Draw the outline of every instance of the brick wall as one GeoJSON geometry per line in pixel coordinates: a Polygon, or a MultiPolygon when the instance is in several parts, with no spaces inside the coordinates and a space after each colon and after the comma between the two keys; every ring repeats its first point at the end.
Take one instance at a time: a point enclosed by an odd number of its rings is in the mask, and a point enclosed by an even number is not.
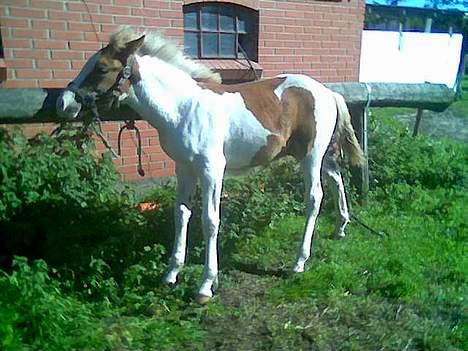
{"type": "MultiPolygon", "coordinates": [[[[201,1],[187,0],[86,0],[87,8],[82,0],[0,0],[0,21],[8,79],[0,85],[1,88],[63,87],[75,77],[86,60],[105,43],[109,35],[121,25],[132,25],[142,30],[160,30],[182,43],[183,33],[182,5],[201,1]]],[[[325,1],[305,0],[232,0],[228,2],[240,4],[258,10],[260,15],[259,62],[263,68],[265,77],[287,72],[304,73],[322,81],[356,81],[358,77],[360,44],[364,15],[364,4],[362,0],[325,1]]],[[[173,175],[174,165],[162,151],[159,145],[156,131],[143,122],[137,122],[143,136],[144,156],[143,161],[148,178],[173,175]]],[[[123,157],[115,160],[124,180],[138,179],[136,172],[136,142],[131,132],[125,132],[124,140],[123,157]]],[[[103,129],[114,146],[120,123],[105,123],[103,129]]],[[[34,124],[24,127],[28,134],[51,130],[54,126],[34,124]]]]}

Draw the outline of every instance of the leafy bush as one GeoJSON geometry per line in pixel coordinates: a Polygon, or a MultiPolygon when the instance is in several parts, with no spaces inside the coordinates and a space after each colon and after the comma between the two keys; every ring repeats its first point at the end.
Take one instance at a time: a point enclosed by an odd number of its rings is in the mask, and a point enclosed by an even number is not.
{"type": "Polygon", "coordinates": [[[467,265],[463,250],[466,239],[466,146],[419,137],[413,138],[398,124],[384,118],[374,119],[371,131],[371,172],[374,180],[367,207],[354,207],[353,211],[370,226],[386,232],[387,236],[374,236],[351,222],[347,240],[333,241],[322,238],[334,227],[334,219],[323,210],[318,222],[317,237],[309,271],[297,276],[277,278],[270,276],[291,267],[304,226],[302,175],[296,162],[285,160],[241,178],[227,179],[223,190],[220,240],[221,276],[221,299],[204,308],[192,303],[199,281],[203,248],[200,221],[199,199],[195,202],[189,238],[193,253],[180,275],[178,286],[169,288],[160,283],[174,236],[173,216],[174,186],[164,186],[156,189],[143,198],[158,203],[157,210],[140,214],[135,208],[133,193],[121,184],[108,156],[95,158],[92,144],[85,143],[78,148],[73,134],[52,138],[43,135],[29,142],[19,135],[0,132],[0,249],[9,248],[4,254],[0,275],[0,350],[176,350],[231,349],[225,339],[241,340],[248,349],[253,343],[275,349],[316,349],[381,350],[405,349],[446,350],[467,349],[464,332],[467,265]],[[258,275],[244,274],[248,281],[243,286],[233,278],[240,268],[258,275]],[[13,253],[24,254],[31,259],[15,258],[11,268],[4,259],[13,253]]]}
{"type": "Polygon", "coordinates": [[[371,119],[369,137],[370,172],[373,182],[373,187],[385,187],[390,184],[401,183],[420,186],[431,189],[439,187],[450,188],[464,186],[468,172],[468,145],[446,140],[436,139],[424,136],[412,137],[406,128],[398,121],[390,117],[379,116],[371,119]]]}
{"type": "MultiPolygon", "coordinates": [[[[95,251],[96,244],[126,234],[126,240],[134,240],[128,234],[127,226],[132,223],[137,229],[141,224],[141,218],[136,210],[132,208],[134,203],[133,193],[119,183],[119,177],[108,155],[98,156],[91,142],[86,142],[77,147],[75,131],[65,132],[57,137],[41,135],[29,140],[17,133],[9,133],[0,128],[0,245],[4,251],[0,253],[0,263],[6,263],[12,254],[20,254],[29,256],[46,258],[49,263],[58,264],[76,259],[77,265],[86,264],[91,256],[100,256],[99,251],[95,251]]],[[[120,242],[120,248],[125,250],[125,246],[120,242]]]]}

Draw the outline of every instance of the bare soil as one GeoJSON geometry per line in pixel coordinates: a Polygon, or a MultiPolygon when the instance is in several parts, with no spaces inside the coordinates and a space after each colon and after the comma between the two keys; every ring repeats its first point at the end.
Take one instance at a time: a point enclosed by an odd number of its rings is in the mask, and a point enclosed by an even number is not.
{"type": "MultiPolygon", "coordinates": [[[[461,108],[459,103],[453,105],[443,112],[424,111],[419,128],[419,133],[425,135],[437,138],[443,137],[451,139],[459,142],[468,143],[468,115],[464,108],[461,108]]],[[[413,130],[416,119],[416,109],[413,113],[404,113],[394,116],[401,121],[411,130],[413,130]]]]}

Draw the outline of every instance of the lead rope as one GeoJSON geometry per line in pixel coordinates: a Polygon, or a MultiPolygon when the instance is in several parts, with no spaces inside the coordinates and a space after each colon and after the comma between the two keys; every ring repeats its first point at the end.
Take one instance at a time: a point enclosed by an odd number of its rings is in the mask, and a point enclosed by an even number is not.
{"type": "Polygon", "coordinates": [[[118,155],[121,156],[121,137],[124,130],[126,129],[130,131],[134,130],[137,138],[137,148],[138,162],[137,171],[140,176],[144,178],[145,174],[142,164],[142,154],[141,139],[141,135],[139,129],[136,127],[134,118],[131,120],[125,121],[125,125],[122,126],[119,131],[118,138],[118,155]]]}
{"type": "MultiPolygon", "coordinates": [[[[368,225],[356,216],[353,212],[351,207],[351,203],[349,200],[349,207],[350,217],[357,223],[372,233],[382,237],[388,236],[388,233],[374,229],[368,225]]],[[[364,83],[366,87],[367,91],[367,99],[366,104],[364,110],[364,117],[365,119],[364,124],[364,128],[368,129],[367,128],[367,119],[370,114],[369,108],[371,104],[372,98],[372,88],[368,83],[364,83]]],[[[347,191],[347,188],[345,188],[345,192],[347,199],[351,199],[347,191]]],[[[367,152],[367,144],[363,147],[367,152]]],[[[365,157],[368,158],[368,155],[366,151],[365,157]]],[[[367,140],[364,140],[364,143],[367,143],[367,140]]],[[[365,134],[367,135],[367,130],[365,134]]]]}
{"type": "Polygon", "coordinates": [[[259,77],[248,55],[238,40],[238,46],[241,50],[242,54],[243,54],[245,59],[246,59],[249,66],[249,68],[253,73],[256,81],[257,79],[258,81],[259,77]]]}

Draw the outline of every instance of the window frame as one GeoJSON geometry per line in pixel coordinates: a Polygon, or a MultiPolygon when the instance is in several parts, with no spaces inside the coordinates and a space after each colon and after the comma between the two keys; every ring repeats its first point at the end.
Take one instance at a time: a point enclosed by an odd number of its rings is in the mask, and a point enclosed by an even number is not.
{"type": "Polygon", "coordinates": [[[183,29],[184,33],[184,44],[186,47],[186,34],[191,33],[196,34],[197,46],[197,52],[195,56],[187,51],[184,52],[190,57],[196,59],[233,59],[235,60],[248,58],[250,61],[258,62],[258,54],[259,16],[258,11],[247,7],[231,3],[209,2],[187,4],[183,8],[184,25],[183,29]],[[203,8],[214,7],[216,10],[216,29],[203,28],[203,8]],[[221,40],[222,34],[234,35],[234,55],[222,54],[222,45],[221,40]],[[205,40],[203,34],[216,34],[216,55],[208,55],[204,53],[205,40]],[[223,29],[221,25],[221,16],[229,16],[234,19],[234,30],[229,30],[223,29]],[[188,28],[186,25],[186,14],[192,12],[196,14],[196,28],[188,28]],[[252,48],[247,48],[241,44],[241,36],[253,41],[252,48]],[[245,30],[240,29],[240,16],[242,16],[244,11],[246,26],[245,30]]]}

